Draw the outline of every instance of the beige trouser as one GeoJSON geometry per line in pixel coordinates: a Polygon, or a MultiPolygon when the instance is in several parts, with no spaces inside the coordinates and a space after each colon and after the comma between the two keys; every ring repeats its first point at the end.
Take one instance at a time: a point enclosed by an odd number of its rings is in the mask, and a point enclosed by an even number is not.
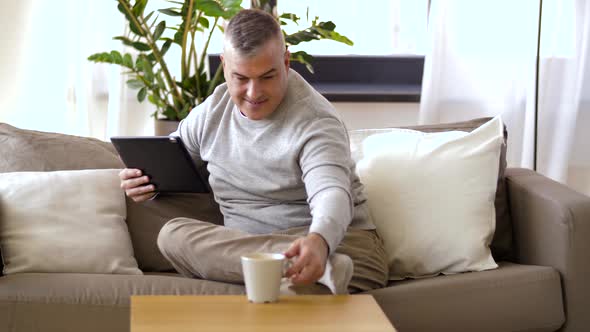
{"type": "MultiPolygon", "coordinates": [[[[256,252],[283,252],[287,250],[292,242],[299,237],[307,235],[309,227],[300,227],[263,235],[254,235],[206,222],[188,218],[176,218],[171,220],[161,229],[158,239],[158,245],[163,255],[176,269],[180,274],[189,277],[235,283],[243,283],[243,278],[240,255],[256,252]]],[[[336,250],[337,253],[348,255],[354,261],[353,274],[349,287],[349,292],[353,293],[383,287],[387,282],[387,266],[385,253],[382,240],[374,230],[365,230],[349,229],[341,243],[336,250]]]]}

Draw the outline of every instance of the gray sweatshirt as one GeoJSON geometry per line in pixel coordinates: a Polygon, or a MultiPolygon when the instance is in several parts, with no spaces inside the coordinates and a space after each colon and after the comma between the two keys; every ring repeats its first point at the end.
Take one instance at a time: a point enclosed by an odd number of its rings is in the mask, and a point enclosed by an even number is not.
{"type": "Polygon", "coordinates": [[[349,226],[362,229],[375,229],[370,219],[363,188],[356,174],[350,154],[349,141],[346,128],[331,104],[308,84],[298,73],[290,69],[287,92],[282,102],[270,117],[260,120],[251,120],[245,117],[231,100],[226,84],[221,84],[207,100],[195,108],[172,135],[180,136],[197,165],[207,162],[210,184],[224,217],[225,226],[254,234],[263,234],[300,226],[310,226],[310,232],[319,233],[327,242],[331,253],[336,249],[349,226]]]}

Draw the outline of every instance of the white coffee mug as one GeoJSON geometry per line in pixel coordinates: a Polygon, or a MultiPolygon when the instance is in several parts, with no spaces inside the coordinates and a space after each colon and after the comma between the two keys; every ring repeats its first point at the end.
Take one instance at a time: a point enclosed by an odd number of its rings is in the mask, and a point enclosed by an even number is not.
{"type": "Polygon", "coordinates": [[[247,297],[250,302],[257,303],[277,302],[279,296],[281,280],[285,270],[287,261],[285,255],[278,253],[255,253],[241,256],[242,267],[243,271],[247,297]]]}

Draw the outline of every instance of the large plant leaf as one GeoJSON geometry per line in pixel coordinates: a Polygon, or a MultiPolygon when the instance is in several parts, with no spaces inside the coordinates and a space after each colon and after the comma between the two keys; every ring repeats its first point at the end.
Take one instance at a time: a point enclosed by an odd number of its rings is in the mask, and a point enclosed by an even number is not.
{"type": "Polygon", "coordinates": [[[174,35],[174,40],[173,38],[174,43],[175,43],[182,47],[183,38],[183,34],[184,28],[180,28],[182,29],[178,29],[176,33],[174,35]]]}
{"type": "Polygon", "coordinates": [[[136,64],[135,66],[137,70],[143,73],[143,77],[149,82],[152,83],[154,80],[154,76],[152,63],[151,63],[146,55],[142,54],[140,54],[136,60],[136,64]]]}
{"type": "Polygon", "coordinates": [[[150,19],[154,13],[154,11],[150,12],[147,16],[145,16],[144,20],[145,22],[149,22],[150,19]]]}
{"type": "Polygon", "coordinates": [[[144,82],[139,79],[133,78],[135,79],[130,79],[126,81],[126,84],[133,89],[140,89],[145,87],[145,86],[144,82]]]}
{"type": "Polygon", "coordinates": [[[136,1],[132,9],[133,10],[133,14],[137,17],[139,17],[143,16],[144,11],[148,1],[146,0],[136,0],[136,1]]]}
{"type": "Polygon", "coordinates": [[[147,93],[147,89],[144,87],[139,90],[137,95],[137,99],[140,103],[144,101],[146,97],[147,93]]]}
{"type": "Polygon", "coordinates": [[[186,103],[183,107],[179,114],[179,117],[182,118],[186,118],[188,115],[192,107],[191,107],[192,105],[188,103],[186,103]]]}
{"type": "Polygon", "coordinates": [[[141,62],[142,66],[141,67],[143,70],[145,77],[149,82],[153,82],[154,80],[154,75],[152,63],[146,58],[141,62]]]}
{"type": "Polygon", "coordinates": [[[87,59],[88,60],[93,62],[102,63],[113,63],[111,58],[110,53],[104,52],[100,52],[102,53],[98,53],[90,55],[87,59]]]}
{"type": "Polygon", "coordinates": [[[123,44],[128,46],[132,46],[133,45],[133,41],[127,37],[123,36],[116,36],[118,37],[113,37],[114,40],[118,40],[122,41],[123,44]]]}
{"type": "Polygon", "coordinates": [[[298,21],[301,19],[296,14],[290,13],[284,13],[278,17],[281,19],[287,19],[292,21],[296,24],[298,24],[298,21]]]}
{"type": "Polygon", "coordinates": [[[114,50],[110,52],[112,58],[115,64],[123,65],[123,58],[119,51],[114,50]]]}
{"type": "Polygon", "coordinates": [[[148,44],[141,42],[134,42],[133,41],[132,46],[139,51],[147,51],[151,50],[151,48],[148,44]]]}
{"type": "Polygon", "coordinates": [[[242,0],[221,0],[221,2],[222,6],[229,10],[240,9],[241,9],[241,6],[242,0]]]}
{"type": "Polygon", "coordinates": [[[167,39],[162,46],[161,50],[160,52],[163,57],[166,54],[170,47],[173,41],[171,39],[167,39]]]}
{"type": "Polygon", "coordinates": [[[165,21],[161,21],[156,27],[155,31],[154,32],[154,40],[158,40],[162,35],[166,27],[166,23],[165,21]]]}
{"type": "Polygon", "coordinates": [[[345,36],[341,35],[335,31],[336,26],[333,22],[330,21],[326,22],[320,22],[317,26],[313,28],[325,39],[329,39],[346,44],[352,47],[353,42],[345,36]]]}
{"type": "Polygon", "coordinates": [[[332,21],[317,23],[317,19],[313,21],[313,22],[311,27],[304,30],[301,30],[289,35],[285,35],[285,39],[287,44],[292,45],[296,45],[303,42],[307,42],[313,40],[327,39],[332,40],[350,45],[353,45],[353,42],[348,38],[334,31],[336,26],[332,21]]]}
{"type": "Polygon", "coordinates": [[[316,20],[314,20],[313,25],[321,28],[325,30],[335,31],[336,25],[331,21],[325,22],[321,22],[316,24],[316,20]]]}
{"type": "Polygon", "coordinates": [[[160,99],[157,94],[150,94],[148,97],[148,101],[150,102],[159,108],[163,106],[164,104],[160,99]]]}
{"type": "Polygon", "coordinates": [[[225,19],[230,19],[242,9],[243,9],[241,5],[242,1],[243,0],[221,0],[221,3],[225,10],[225,14],[221,16],[225,19]]]}
{"type": "Polygon", "coordinates": [[[172,106],[169,105],[168,104],[163,112],[163,113],[165,117],[171,120],[178,120],[178,118],[176,112],[172,106]]]}
{"type": "Polygon", "coordinates": [[[178,82],[179,84],[179,86],[181,86],[185,89],[191,89],[189,88],[193,85],[192,84],[190,77],[186,77],[182,82],[178,82]]]}
{"type": "Polygon", "coordinates": [[[133,68],[133,60],[131,54],[127,53],[126,53],[123,58],[123,65],[128,68],[133,68]]]}
{"type": "Polygon", "coordinates": [[[313,40],[319,40],[319,34],[315,33],[312,32],[306,29],[307,30],[304,30],[298,31],[292,34],[285,36],[285,40],[287,44],[292,45],[296,45],[302,42],[307,42],[313,40]]]}
{"type": "Polygon", "coordinates": [[[158,11],[166,15],[173,16],[182,16],[181,12],[176,8],[169,8],[165,9],[159,9],[158,11]]]}
{"type": "Polygon", "coordinates": [[[290,58],[291,61],[295,61],[304,64],[309,72],[314,73],[313,66],[312,67],[313,57],[306,52],[304,51],[297,51],[299,52],[295,52],[291,53],[290,58]]]}
{"type": "Polygon", "coordinates": [[[343,43],[348,45],[351,46],[354,44],[350,39],[345,36],[341,35],[338,33],[334,31],[330,31],[321,29],[320,28],[316,28],[316,30],[320,33],[323,38],[324,39],[328,39],[343,43]]]}
{"type": "Polygon", "coordinates": [[[209,29],[210,24],[208,19],[206,17],[201,16],[198,20],[198,25],[202,26],[205,29],[209,29]]]}
{"type": "Polygon", "coordinates": [[[224,8],[216,1],[212,0],[198,0],[200,1],[196,1],[196,9],[202,11],[206,16],[213,17],[223,17],[225,14],[224,8]]]}
{"type": "Polygon", "coordinates": [[[137,24],[138,20],[138,16],[132,16],[134,12],[128,13],[126,10],[124,6],[120,3],[119,2],[118,9],[119,11],[124,14],[124,15],[129,23],[130,30],[137,35],[144,37],[145,33],[141,27],[137,24]]]}

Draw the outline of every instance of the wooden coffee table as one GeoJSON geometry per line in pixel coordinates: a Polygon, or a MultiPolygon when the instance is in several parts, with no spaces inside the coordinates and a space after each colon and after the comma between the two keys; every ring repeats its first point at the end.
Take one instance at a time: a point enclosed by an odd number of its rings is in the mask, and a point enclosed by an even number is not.
{"type": "Polygon", "coordinates": [[[392,332],[396,331],[371,295],[336,296],[324,295],[281,296],[278,302],[269,304],[257,304],[249,303],[245,296],[215,295],[217,296],[131,296],[131,332],[178,331],[254,331],[259,332],[274,331],[336,331],[340,332],[349,331],[385,331],[392,332]]]}

